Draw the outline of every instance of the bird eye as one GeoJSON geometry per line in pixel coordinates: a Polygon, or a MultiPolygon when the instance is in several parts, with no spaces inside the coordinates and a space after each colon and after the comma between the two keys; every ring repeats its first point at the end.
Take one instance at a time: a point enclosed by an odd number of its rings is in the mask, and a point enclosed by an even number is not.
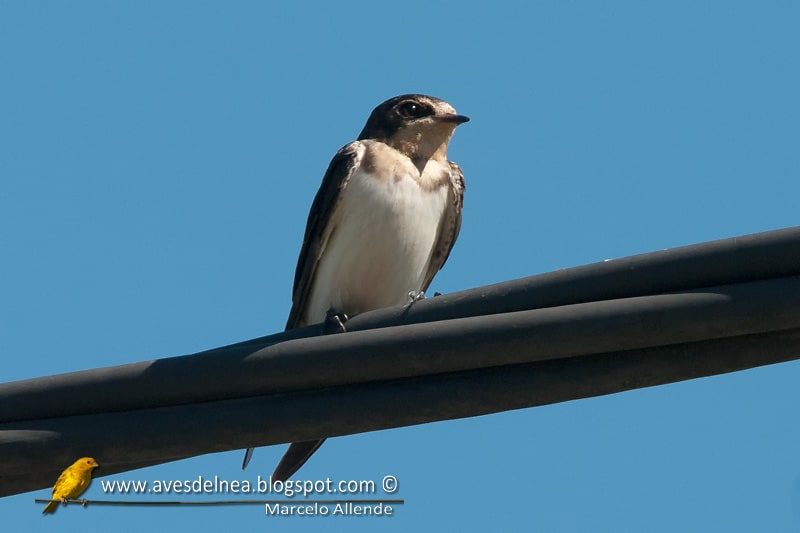
{"type": "Polygon", "coordinates": [[[429,114],[429,110],[425,107],[416,102],[412,101],[408,101],[401,104],[398,108],[400,115],[406,118],[417,118],[425,116],[429,114]]]}

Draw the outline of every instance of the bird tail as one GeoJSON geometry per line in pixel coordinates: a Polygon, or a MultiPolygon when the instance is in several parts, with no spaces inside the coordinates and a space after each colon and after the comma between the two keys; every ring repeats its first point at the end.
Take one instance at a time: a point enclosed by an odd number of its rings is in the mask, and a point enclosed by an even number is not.
{"type": "Polygon", "coordinates": [[[305,462],[312,456],[320,446],[324,443],[325,439],[312,441],[305,441],[291,444],[281,459],[272,475],[272,481],[286,481],[298,470],[302,467],[305,462]]]}
{"type": "Polygon", "coordinates": [[[59,502],[55,501],[50,501],[47,505],[42,512],[42,514],[54,513],[56,510],[59,502]]]}
{"type": "Polygon", "coordinates": [[[254,450],[254,448],[247,448],[243,459],[242,466],[242,470],[245,470],[249,463],[252,457],[254,450]]]}

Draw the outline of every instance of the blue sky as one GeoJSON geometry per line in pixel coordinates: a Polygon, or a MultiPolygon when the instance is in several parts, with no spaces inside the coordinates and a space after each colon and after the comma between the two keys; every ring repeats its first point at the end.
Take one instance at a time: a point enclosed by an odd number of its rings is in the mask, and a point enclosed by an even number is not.
{"type": "MultiPolygon", "coordinates": [[[[0,354],[0,382],[190,353],[279,331],[288,313],[293,272],[310,203],[333,152],[356,137],[373,106],[394,95],[416,91],[444,98],[473,120],[457,129],[449,155],[463,167],[468,185],[460,240],[431,289],[447,292],[582,264],[720,238],[797,225],[800,190],[800,69],[800,4],[793,2],[472,2],[334,3],[314,7],[286,2],[5,2],[0,2],[0,354]]],[[[397,475],[404,504],[392,518],[267,518],[261,507],[175,508],[70,507],[44,519],[32,499],[49,496],[46,490],[0,499],[0,511],[9,530],[141,530],[150,525],[199,532],[224,528],[353,531],[428,529],[570,531],[793,531],[800,529],[800,362],[529,410],[333,439],[302,469],[300,478],[371,479],[397,475]]],[[[259,448],[246,474],[240,472],[241,451],[219,453],[103,479],[193,479],[200,475],[243,480],[269,474],[284,449],[259,448]]],[[[96,480],[85,497],[107,500],[96,480]]]]}

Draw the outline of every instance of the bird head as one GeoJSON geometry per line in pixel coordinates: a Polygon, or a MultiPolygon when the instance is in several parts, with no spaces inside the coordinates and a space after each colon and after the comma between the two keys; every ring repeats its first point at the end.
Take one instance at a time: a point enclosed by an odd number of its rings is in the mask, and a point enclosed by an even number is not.
{"type": "Polygon", "coordinates": [[[435,97],[418,94],[407,94],[392,98],[378,105],[372,112],[364,128],[359,136],[359,140],[372,139],[379,140],[393,147],[413,159],[428,159],[445,160],[447,145],[455,129],[459,124],[469,121],[468,117],[460,114],[447,102],[435,97]]]}
{"type": "Polygon", "coordinates": [[[75,468],[83,471],[92,470],[95,468],[99,467],[99,465],[94,458],[88,457],[82,457],[76,461],[73,465],[75,468]]]}

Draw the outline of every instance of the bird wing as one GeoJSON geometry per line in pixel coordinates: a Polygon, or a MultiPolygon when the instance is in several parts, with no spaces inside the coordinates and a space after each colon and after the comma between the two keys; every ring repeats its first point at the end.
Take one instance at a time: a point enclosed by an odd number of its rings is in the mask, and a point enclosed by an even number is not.
{"type": "Polygon", "coordinates": [[[448,161],[451,170],[450,175],[450,181],[448,198],[449,204],[440,224],[436,243],[433,248],[422,287],[422,291],[426,291],[436,274],[444,265],[452,249],[460,231],[462,216],[463,199],[465,188],[465,184],[462,170],[456,163],[448,161]]]}
{"type": "Polygon", "coordinates": [[[72,493],[78,484],[78,480],[72,471],[72,467],[69,467],[62,472],[53,486],[52,493],[54,499],[67,498],[72,497],[72,493]]]}
{"type": "Polygon", "coordinates": [[[53,490],[54,496],[58,491],[57,498],[73,498],[79,496],[88,485],[91,475],[91,470],[85,471],[77,469],[73,466],[64,471],[61,476],[57,480],[53,490]]]}
{"type": "Polygon", "coordinates": [[[337,152],[328,167],[310,210],[304,238],[295,273],[292,299],[293,303],[286,325],[287,330],[302,325],[303,316],[312,287],[319,260],[335,228],[330,222],[339,202],[341,195],[354,171],[359,165],[364,155],[364,146],[359,140],[346,145],[337,152]]]}
{"type": "MultiPolygon", "coordinates": [[[[303,243],[296,268],[293,290],[293,303],[286,325],[287,330],[299,326],[302,322],[308,299],[312,289],[315,273],[321,256],[335,228],[331,221],[341,196],[355,170],[360,165],[364,152],[364,146],[359,140],[345,146],[337,152],[328,167],[310,210],[303,243]]],[[[292,443],[273,473],[273,479],[285,480],[295,473],[322,444],[324,439],[319,440],[292,443]]]]}
{"type": "MultiPolygon", "coordinates": [[[[74,465],[63,471],[57,479],[52,489],[52,500],[68,499],[76,497],[80,495],[88,484],[88,480],[92,472],[89,471],[87,476],[81,476],[81,472],[74,471],[74,465]]],[[[58,502],[51,501],[43,510],[43,514],[54,513],[58,506],[58,502]]]]}
{"type": "MultiPolygon", "coordinates": [[[[331,221],[338,205],[341,195],[351,177],[363,158],[364,146],[361,142],[355,141],[344,146],[335,155],[330,163],[310,209],[303,242],[296,267],[292,299],[293,303],[287,320],[286,329],[292,329],[303,325],[304,316],[319,260],[335,228],[331,221]]],[[[299,445],[303,452],[299,454],[306,457],[291,471],[296,471],[323,441],[310,447],[299,445]]],[[[246,469],[255,448],[248,448],[243,459],[242,469],[246,469]]],[[[290,459],[297,455],[292,453],[290,459]]]]}
{"type": "MultiPolygon", "coordinates": [[[[52,488],[51,495],[51,500],[59,500],[67,497],[65,494],[65,488],[69,475],[69,469],[66,469],[60,474],[52,488]]],[[[58,506],[58,501],[50,501],[45,507],[41,513],[44,514],[54,513],[58,506]]]]}

